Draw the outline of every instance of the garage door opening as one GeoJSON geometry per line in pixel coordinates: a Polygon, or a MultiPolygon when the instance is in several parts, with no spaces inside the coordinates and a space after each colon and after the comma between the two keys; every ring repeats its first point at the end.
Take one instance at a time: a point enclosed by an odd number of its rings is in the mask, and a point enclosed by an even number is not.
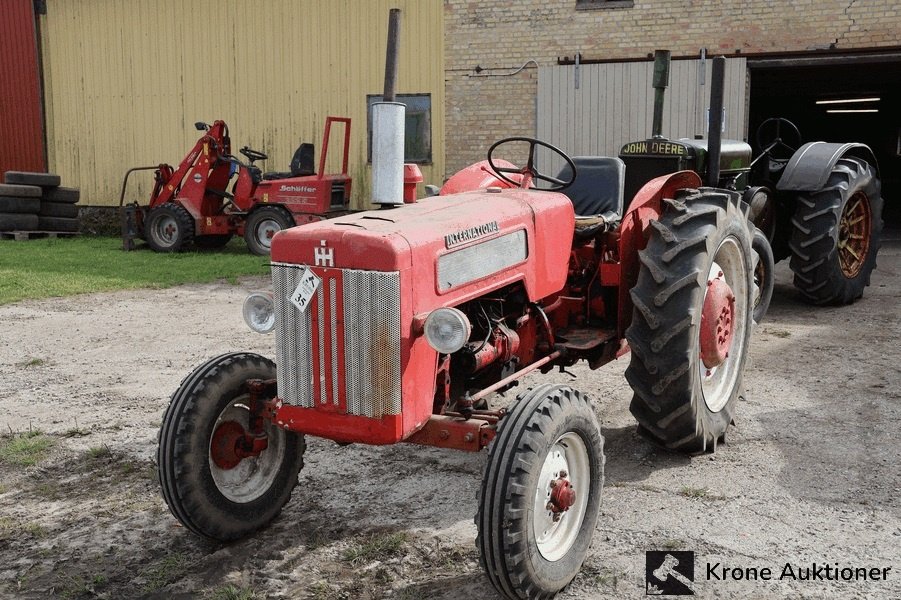
{"type": "Polygon", "coordinates": [[[755,133],[762,122],[771,117],[785,117],[797,125],[804,142],[821,140],[831,142],[855,141],[864,143],[872,148],[878,160],[885,200],[884,217],[887,226],[901,228],[901,142],[901,53],[875,55],[816,58],[761,59],[748,61],[751,77],[749,115],[749,141],[754,144],[755,133]]]}

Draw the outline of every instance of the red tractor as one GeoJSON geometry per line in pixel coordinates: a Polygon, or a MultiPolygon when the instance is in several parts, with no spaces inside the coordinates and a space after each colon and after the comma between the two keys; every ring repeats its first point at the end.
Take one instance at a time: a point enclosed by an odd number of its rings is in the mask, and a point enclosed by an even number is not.
{"type": "Polygon", "coordinates": [[[350,118],[327,117],[318,169],[314,169],[314,145],[301,142],[294,155],[288,172],[264,172],[253,163],[269,158],[264,153],[245,146],[240,151],[248,161],[243,162],[231,154],[231,142],[226,122],[218,120],[211,125],[198,121],[194,126],[204,134],[176,168],[166,164],[129,170],[122,189],[123,199],[129,173],[138,170],[155,169],[155,182],[149,206],[129,205],[124,213],[123,234],[126,250],[135,235],[142,237],[153,250],[160,252],[178,252],[192,244],[202,248],[222,247],[235,235],[243,235],[250,251],[258,255],[269,255],[272,236],[277,232],[293,226],[312,222],[347,212],[351,191],[351,179],[348,174],[350,118]],[[343,123],[343,148],[341,173],[325,174],[332,123],[343,123]]]}
{"type": "Polygon", "coordinates": [[[174,393],[162,421],[157,459],[163,496],[175,518],[197,535],[224,541],[245,537],[270,522],[288,501],[302,468],[306,434],[346,443],[385,445],[403,442],[469,451],[488,449],[489,461],[481,482],[476,521],[482,563],[495,589],[506,598],[547,598],[574,579],[588,551],[597,522],[604,477],[603,437],[589,396],[566,385],[538,384],[504,408],[490,405],[494,393],[515,387],[524,376],[584,362],[596,369],[632,351],[625,375],[634,392],[631,408],[642,432],[663,446],[691,453],[712,451],[723,438],[737,408],[752,329],[753,275],[752,225],[739,192],[703,186],[695,172],[683,171],[649,179],[630,199],[625,193],[625,167],[619,157],[569,157],[550,145],[531,138],[509,138],[492,145],[487,159],[449,179],[441,196],[360,213],[281,232],[272,240],[272,293],[252,294],[245,303],[246,322],[258,332],[275,331],[276,360],[242,351],[218,356],[196,368],[174,393]],[[537,149],[553,152],[567,166],[555,177],[538,171],[537,149]],[[526,147],[524,167],[499,159],[514,144],[526,147]]]}

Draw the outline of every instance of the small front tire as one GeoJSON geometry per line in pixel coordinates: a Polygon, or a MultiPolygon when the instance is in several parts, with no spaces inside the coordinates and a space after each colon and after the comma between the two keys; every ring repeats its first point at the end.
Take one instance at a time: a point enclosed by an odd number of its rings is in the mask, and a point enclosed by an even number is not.
{"type": "Polygon", "coordinates": [[[604,467],[603,440],[594,410],[588,398],[572,388],[544,384],[522,395],[501,422],[498,433],[489,450],[489,457],[479,494],[477,546],[481,553],[481,562],[491,583],[502,596],[514,600],[551,597],[569,584],[579,571],[589,549],[599,513],[604,467]],[[573,495],[567,499],[562,494],[572,489],[573,495]]]}
{"type": "Polygon", "coordinates": [[[194,221],[189,212],[182,206],[171,202],[167,202],[150,210],[144,221],[144,232],[146,241],[155,252],[178,252],[186,248],[193,241],[195,230],[194,221]]]}
{"type": "Polygon", "coordinates": [[[244,237],[248,247],[253,254],[260,256],[268,256],[271,251],[271,241],[273,236],[280,231],[295,226],[294,221],[290,213],[285,209],[279,206],[264,206],[253,211],[247,219],[245,227],[244,237]]]}
{"type": "Polygon", "coordinates": [[[264,426],[269,446],[256,456],[241,458],[229,452],[225,442],[232,441],[248,427],[249,401],[246,385],[248,379],[275,379],[275,364],[260,355],[245,353],[230,353],[211,359],[188,375],[173,395],[162,421],[157,457],[162,494],[171,512],[184,526],[200,536],[221,541],[235,540],[246,536],[271,522],[287,502],[296,484],[303,461],[305,442],[303,436],[283,430],[268,420],[264,426]]]}

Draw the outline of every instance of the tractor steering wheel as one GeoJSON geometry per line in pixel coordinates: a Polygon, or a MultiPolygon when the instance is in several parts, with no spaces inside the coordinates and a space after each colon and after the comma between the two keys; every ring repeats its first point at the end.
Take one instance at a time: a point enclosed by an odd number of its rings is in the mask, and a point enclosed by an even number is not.
{"type": "Polygon", "coordinates": [[[765,154],[776,160],[788,160],[802,144],[803,139],[797,127],[787,119],[779,117],[767,119],[760,124],[756,132],[755,138],[761,154],[765,154]],[[773,151],[778,149],[788,151],[789,156],[785,158],[775,156],[773,151]],[[786,130],[788,140],[782,139],[783,126],[786,130]]]}
{"type": "Polygon", "coordinates": [[[518,186],[524,189],[530,187],[532,180],[540,180],[550,183],[551,187],[541,189],[545,191],[560,191],[572,185],[576,176],[576,168],[571,158],[561,150],[549,144],[533,138],[525,137],[509,137],[498,141],[489,148],[487,159],[490,167],[498,176],[502,180],[514,186],[518,186]],[[564,159],[569,166],[571,175],[565,180],[543,174],[537,171],[535,167],[535,149],[537,145],[547,148],[564,159]],[[529,151],[526,165],[522,168],[498,166],[494,161],[494,152],[499,146],[511,142],[525,142],[529,144],[529,151]],[[515,181],[507,176],[506,173],[523,175],[520,182],[515,181]]]}
{"type": "Polygon", "coordinates": [[[258,160],[267,160],[269,156],[264,153],[252,149],[247,146],[245,146],[240,149],[240,152],[252,163],[258,160]]]}

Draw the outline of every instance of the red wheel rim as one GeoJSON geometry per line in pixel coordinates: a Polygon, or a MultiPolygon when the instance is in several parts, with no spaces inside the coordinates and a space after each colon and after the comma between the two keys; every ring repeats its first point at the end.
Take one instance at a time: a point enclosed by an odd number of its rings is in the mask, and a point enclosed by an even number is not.
{"type": "Polygon", "coordinates": [[[227,421],[220,424],[216,429],[212,437],[210,448],[210,455],[215,465],[221,469],[226,470],[232,469],[238,465],[242,459],[237,453],[237,442],[245,437],[245,430],[243,426],[234,421],[227,421]]]}
{"type": "Polygon", "coordinates": [[[852,196],[846,204],[841,216],[839,225],[838,254],[841,270],[845,277],[854,279],[861,271],[869,250],[872,217],[868,197],[862,192],[858,192],[852,196]]]}

